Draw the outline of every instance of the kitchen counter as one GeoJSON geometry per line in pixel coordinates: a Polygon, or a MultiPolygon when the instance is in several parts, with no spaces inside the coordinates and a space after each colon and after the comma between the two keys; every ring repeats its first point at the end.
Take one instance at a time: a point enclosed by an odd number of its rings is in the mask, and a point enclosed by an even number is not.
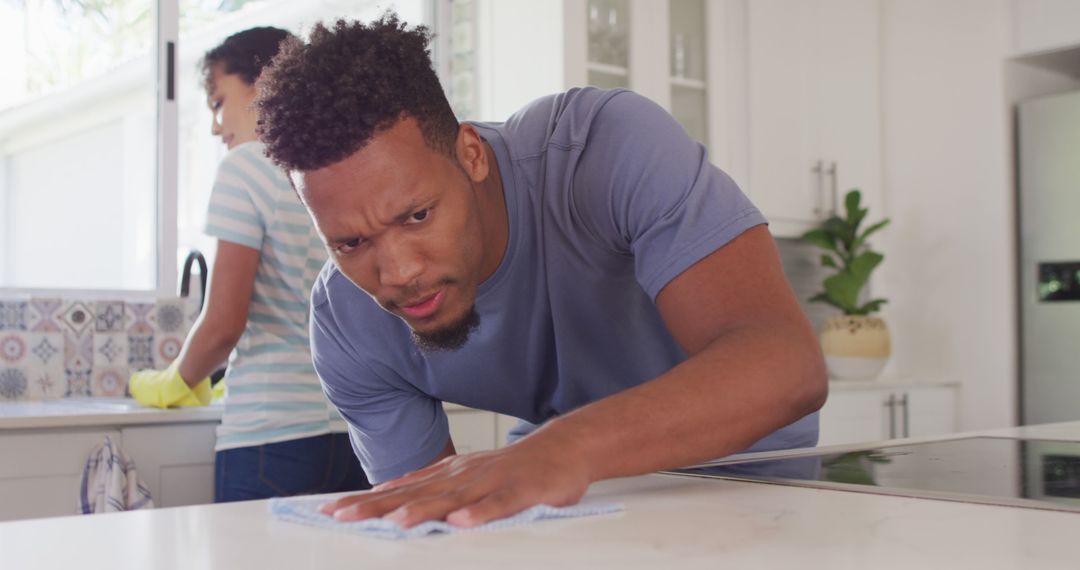
{"type": "MultiPolygon", "coordinates": [[[[674,568],[922,568],[926,567],[1019,568],[1077,568],[1075,540],[1080,534],[1080,514],[723,480],[710,480],[655,474],[596,483],[590,489],[585,500],[622,502],[626,510],[615,515],[541,522],[492,532],[437,536],[398,542],[356,536],[271,520],[266,501],[176,508],[151,511],[0,523],[0,564],[5,568],[167,569],[368,568],[541,568],[560,567],[641,569],[664,565],[674,568]]],[[[1037,437],[1047,439],[1080,440],[1080,422],[962,434],[1037,437]]]]}
{"type": "MultiPolygon", "coordinates": [[[[130,398],[114,398],[92,397],[16,402],[0,402],[0,433],[4,430],[104,426],[120,426],[220,421],[224,408],[220,403],[202,407],[179,408],[166,410],[144,407],[130,398]]],[[[470,409],[459,405],[447,403],[443,406],[448,412],[465,411],[470,409]]]]}
{"type": "Polygon", "coordinates": [[[121,426],[220,421],[224,407],[220,404],[198,407],[163,410],[141,406],[131,398],[69,398],[50,400],[0,403],[0,434],[3,430],[105,426],[121,426]]]}

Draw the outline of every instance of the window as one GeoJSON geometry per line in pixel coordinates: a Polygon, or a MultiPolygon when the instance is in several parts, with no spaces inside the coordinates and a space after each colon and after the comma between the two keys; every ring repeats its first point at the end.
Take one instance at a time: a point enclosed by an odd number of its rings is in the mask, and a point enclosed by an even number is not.
{"type": "Polygon", "coordinates": [[[62,0],[29,0],[0,3],[0,40],[4,55],[0,60],[0,186],[0,287],[142,289],[154,287],[157,257],[155,247],[156,112],[152,54],[154,22],[152,0],[106,0],[90,3],[62,0]]]}
{"type": "Polygon", "coordinates": [[[370,20],[392,7],[410,24],[431,23],[432,0],[316,0],[300,2],[283,0],[28,0],[0,3],[0,73],[4,79],[0,84],[0,289],[92,289],[170,292],[175,288],[173,267],[193,248],[212,256],[214,244],[201,231],[213,175],[226,150],[210,133],[210,120],[198,67],[199,57],[230,34],[252,26],[274,25],[302,34],[316,21],[339,18],[370,20]],[[160,116],[158,29],[169,38],[176,29],[176,129],[160,116]],[[159,185],[159,170],[166,179],[159,185]]]}

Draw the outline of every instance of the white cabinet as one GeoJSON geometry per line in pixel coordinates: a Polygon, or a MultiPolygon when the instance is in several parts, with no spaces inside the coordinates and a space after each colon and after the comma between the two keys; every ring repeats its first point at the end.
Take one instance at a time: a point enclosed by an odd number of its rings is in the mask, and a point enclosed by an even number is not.
{"type": "Polygon", "coordinates": [[[731,76],[732,89],[746,88],[748,166],[744,180],[735,177],[771,221],[774,235],[796,237],[836,211],[843,211],[842,196],[852,188],[860,188],[868,205],[880,207],[881,182],[878,3],[873,0],[755,0],[739,4],[746,12],[746,46],[732,45],[729,49],[746,51],[746,81],[731,76]]]}
{"type": "Polygon", "coordinates": [[[834,384],[830,389],[829,399],[821,410],[819,445],[828,445],[874,441],[897,438],[927,436],[951,433],[956,430],[957,389],[952,386],[893,386],[836,388],[834,384]]]}
{"type": "Polygon", "coordinates": [[[0,434],[0,471],[0,521],[38,517],[74,515],[78,512],[81,476],[89,453],[108,436],[115,442],[120,442],[120,431],[113,429],[83,429],[79,430],[22,430],[6,431],[0,434]]]}
{"type": "Polygon", "coordinates": [[[1013,6],[1015,51],[1019,54],[1030,54],[1049,51],[1080,47],[1080,3],[1075,0],[1013,0],[1013,6]]]}
{"type": "Polygon", "coordinates": [[[146,484],[157,507],[169,507],[212,503],[214,499],[215,423],[184,424],[125,428],[121,432],[123,449],[134,462],[140,479],[146,484]]]}
{"type": "Polygon", "coordinates": [[[78,513],[80,484],[84,467],[91,451],[108,437],[134,461],[138,478],[147,485],[156,507],[166,507],[213,503],[213,498],[215,421],[134,427],[64,428],[6,430],[0,434],[0,456],[11,459],[0,462],[0,520],[72,515],[78,513]]]}
{"type": "Polygon", "coordinates": [[[456,405],[445,405],[452,440],[458,454],[462,454],[493,449],[506,445],[506,435],[517,423],[517,419],[512,417],[456,405]]]}
{"type": "Polygon", "coordinates": [[[673,114],[695,139],[707,144],[715,129],[710,114],[719,99],[710,86],[716,78],[713,55],[723,53],[709,42],[724,35],[714,31],[723,4],[701,0],[558,0],[539,2],[532,0],[459,0],[444,8],[453,26],[452,38],[443,47],[450,55],[441,68],[456,109],[466,114],[462,118],[500,121],[538,97],[586,85],[608,88],[627,87],[649,98],[673,114]]]}

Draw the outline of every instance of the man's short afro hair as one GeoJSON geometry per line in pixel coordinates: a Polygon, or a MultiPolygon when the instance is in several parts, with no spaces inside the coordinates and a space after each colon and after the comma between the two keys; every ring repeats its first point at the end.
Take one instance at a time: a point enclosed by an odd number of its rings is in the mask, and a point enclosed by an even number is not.
{"type": "Polygon", "coordinates": [[[431,35],[425,26],[410,28],[389,10],[370,24],[337,20],[331,29],[320,23],[315,25],[306,44],[297,38],[285,40],[272,64],[259,78],[256,105],[258,113],[258,135],[265,144],[268,156],[284,169],[306,171],[322,168],[344,159],[364,147],[374,136],[407,117],[415,118],[427,145],[454,158],[458,124],[432,66],[428,48],[431,35]]]}

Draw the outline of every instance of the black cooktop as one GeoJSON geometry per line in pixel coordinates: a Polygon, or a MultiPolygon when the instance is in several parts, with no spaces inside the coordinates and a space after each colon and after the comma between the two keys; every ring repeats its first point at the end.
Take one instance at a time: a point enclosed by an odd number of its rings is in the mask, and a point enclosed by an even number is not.
{"type": "Polygon", "coordinates": [[[863,492],[1080,512],[1080,442],[992,437],[972,437],[933,442],[874,447],[844,452],[830,452],[791,458],[740,462],[675,470],[670,472],[681,475],[758,481],[863,492]]]}

